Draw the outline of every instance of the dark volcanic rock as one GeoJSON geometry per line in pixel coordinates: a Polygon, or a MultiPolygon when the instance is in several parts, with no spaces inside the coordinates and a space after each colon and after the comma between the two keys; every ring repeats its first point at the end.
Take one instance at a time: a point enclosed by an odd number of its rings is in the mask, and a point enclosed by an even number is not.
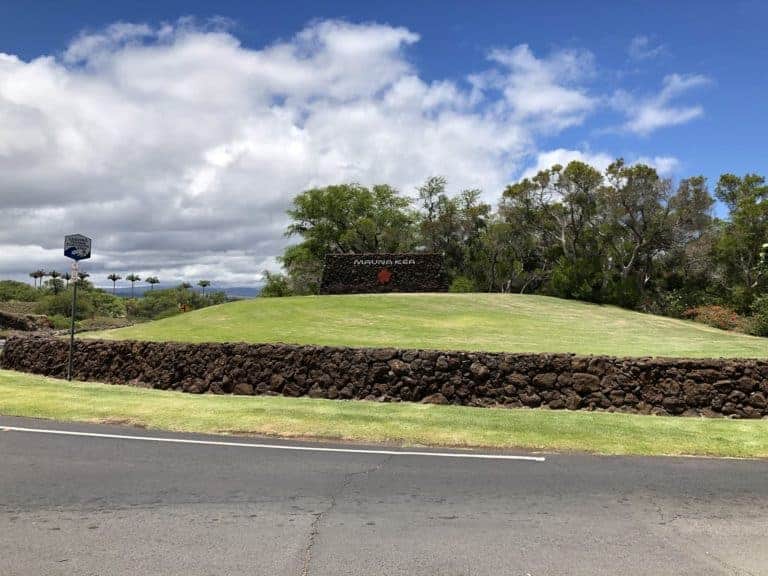
{"type": "Polygon", "coordinates": [[[422,403],[439,404],[448,404],[449,402],[445,396],[441,393],[436,393],[428,396],[422,399],[422,403]]]}
{"type": "MultiPolygon", "coordinates": [[[[367,399],[390,402],[407,401],[478,406],[538,407],[616,411],[647,414],[698,415],[713,417],[759,418],[768,416],[768,362],[761,360],[582,357],[566,354],[504,354],[385,349],[362,349],[274,344],[193,344],[78,340],[75,349],[74,378],[195,393],[236,394],[277,394],[336,399],[367,399]]],[[[2,357],[2,367],[64,378],[67,362],[67,341],[35,336],[9,338],[2,357]]]]}

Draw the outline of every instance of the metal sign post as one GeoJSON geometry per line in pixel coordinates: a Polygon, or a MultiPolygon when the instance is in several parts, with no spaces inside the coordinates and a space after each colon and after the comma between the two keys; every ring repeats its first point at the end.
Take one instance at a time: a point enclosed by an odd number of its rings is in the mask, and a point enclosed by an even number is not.
{"type": "Polygon", "coordinates": [[[73,362],[75,339],[75,322],[77,306],[77,290],[79,279],[78,261],[90,258],[91,254],[91,239],[85,236],[78,234],[65,236],[64,249],[64,255],[74,261],[72,268],[73,293],[71,310],[70,339],[68,359],[67,380],[71,381],[73,370],[73,362]]]}
{"type": "Polygon", "coordinates": [[[71,309],[70,336],[68,359],[67,380],[72,381],[73,358],[75,327],[75,321],[77,305],[77,290],[79,277],[78,274],[79,271],[77,261],[75,261],[72,266],[71,278],[73,285],[73,289],[71,309]]]}

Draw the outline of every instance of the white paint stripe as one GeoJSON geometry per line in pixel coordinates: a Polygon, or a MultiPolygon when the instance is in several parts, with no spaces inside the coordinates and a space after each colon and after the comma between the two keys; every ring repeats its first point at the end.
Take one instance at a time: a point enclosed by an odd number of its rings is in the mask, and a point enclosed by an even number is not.
{"type": "Polygon", "coordinates": [[[96,433],[8,426],[0,426],[1,430],[8,431],[47,434],[52,435],[72,436],[129,440],[134,440],[167,443],[252,448],[314,452],[404,456],[418,456],[452,458],[468,458],[492,460],[516,460],[521,461],[544,462],[546,458],[537,456],[448,452],[429,452],[363,449],[345,448],[334,448],[318,446],[304,446],[273,444],[231,442],[174,438],[96,433]]]}

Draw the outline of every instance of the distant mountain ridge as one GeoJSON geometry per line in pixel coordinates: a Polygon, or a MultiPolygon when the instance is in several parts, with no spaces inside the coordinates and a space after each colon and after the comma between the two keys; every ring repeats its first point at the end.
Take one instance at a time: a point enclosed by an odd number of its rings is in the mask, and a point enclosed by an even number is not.
{"type": "MultiPolygon", "coordinates": [[[[250,286],[217,286],[213,285],[206,288],[206,292],[219,292],[223,291],[229,298],[253,298],[259,296],[262,288],[260,285],[250,286]]],[[[123,281],[120,282],[115,290],[115,295],[123,297],[131,297],[132,292],[131,287],[123,281]]],[[[153,290],[150,286],[142,282],[136,284],[132,293],[137,297],[141,296],[146,292],[153,290]]],[[[154,286],[154,290],[159,290],[177,287],[180,283],[159,283],[154,286]]],[[[100,287],[106,291],[112,293],[112,285],[101,285],[100,287]]],[[[195,285],[190,289],[196,292],[202,292],[201,288],[195,285]]]]}

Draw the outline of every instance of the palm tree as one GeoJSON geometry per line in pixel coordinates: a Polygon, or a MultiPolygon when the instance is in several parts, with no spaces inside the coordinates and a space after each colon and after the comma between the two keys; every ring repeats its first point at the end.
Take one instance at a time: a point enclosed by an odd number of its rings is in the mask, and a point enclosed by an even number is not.
{"type": "Polygon", "coordinates": [[[35,273],[36,277],[38,280],[38,288],[41,288],[42,286],[43,281],[42,280],[46,275],[45,271],[41,269],[38,269],[35,273]]]}
{"type": "Polygon", "coordinates": [[[52,278],[51,285],[54,294],[57,294],[59,290],[60,284],[57,280],[62,274],[55,270],[52,270],[47,274],[52,278]]]}
{"type": "Polygon", "coordinates": [[[141,278],[137,274],[131,273],[124,278],[128,281],[131,282],[131,298],[134,298],[134,286],[135,282],[137,282],[141,281],[141,278]]]}
{"type": "Polygon", "coordinates": [[[202,290],[202,295],[205,296],[205,289],[212,284],[209,280],[201,280],[198,282],[198,286],[200,286],[202,290]]]}
{"type": "Polygon", "coordinates": [[[115,295],[116,289],[116,282],[123,278],[119,275],[115,273],[110,273],[107,277],[109,280],[113,282],[113,295],[115,295]]]}
{"type": "Polygon", "coordinates": [[[87,272],[83,271],[78,271],[77,276],[77,284],[80,286],[84,286],[84,281],[91,275],[87,272]]]}
{"type": "Polygon", "coordinates": [[[150,284],[150,290],[153,290],[155,284],[157,284],[161,281],[155,276],[151,276],[146,278],[145,277],[145,282],[149,284],[150,284]]]}
{"type": "Polygon", "coordinates": [[[40,275],[41,271],[37,270],[30,273],[29,272],[29,276],[33,278],[33,285],[36,289],[38,286],[38,280],[41,276],[40,275]]]}
{"type": "Polygon", "coordinates": [[[71,279],[71,275],[69,272],[65,272],[61,277],[66,283],[66,284],[65,288],[68,289],[69,283],[71,279]]]}
{"type": "Polygon", "coordinates": [[[179,287],[183,290],[187,290],[191,288],[192,286],[192,285],[186,282],[182,282],[179,287]]]}

